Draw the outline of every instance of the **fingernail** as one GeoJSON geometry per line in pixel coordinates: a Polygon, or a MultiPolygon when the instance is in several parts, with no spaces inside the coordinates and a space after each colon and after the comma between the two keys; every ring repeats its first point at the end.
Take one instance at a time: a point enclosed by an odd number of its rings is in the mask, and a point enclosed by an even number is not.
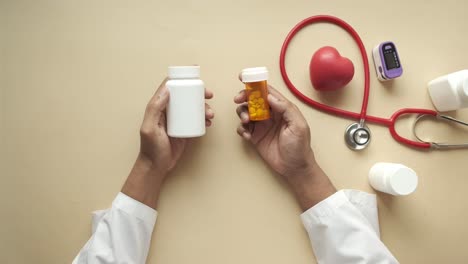
{"type": "Polygon", "coordinates": [[[243,112],[241,114],[241,119],[244,121],[248,121],[249,119],[247,113],[243,112]]]}

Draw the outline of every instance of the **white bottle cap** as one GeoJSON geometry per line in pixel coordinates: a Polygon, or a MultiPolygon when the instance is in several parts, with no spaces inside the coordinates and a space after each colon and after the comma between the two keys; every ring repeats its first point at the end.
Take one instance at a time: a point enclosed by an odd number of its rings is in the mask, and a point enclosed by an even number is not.
{"type": "Polygon", "coordinates": [[[168,69],[168,77],[171,79],[196,78],[200,78],[200,66],[169,66],[168,69]]]}
{"type": "Polygon", "coordinates": [[[459,71],[443,76],[439,77],[433,80],[428,83],[428,88],[429,94],[436,109],[441,112],[458,110],[459,109],[468,107],[468,69],[463,70],[459,71]]]}
{"type": "Polygon", "coordinates": [[[369,170],[369,182],[371,186],[375,189],[379,191],[398,196],[403,195],[407,195],[412,193],[416,190],[418,183],[418,177],[416,173],[411,169],[401,164],[389,163],[377,163],[369,170]]]}
{"type": "Polygon", "coordinates": [[[462,101],[464,102],[468,101],[468,75],[465,75],[462,81],[460,81],[458,88],[458,92],[462,101]]]}
{"type": "Polygon", "coordinates": [[[242,70],[241,73],[241,78],[242,82],[246,83],[253,82],[263,81],[268,79],[268,71],[266,67],[256,67],[252,68],[247,68],[242,70]]]}

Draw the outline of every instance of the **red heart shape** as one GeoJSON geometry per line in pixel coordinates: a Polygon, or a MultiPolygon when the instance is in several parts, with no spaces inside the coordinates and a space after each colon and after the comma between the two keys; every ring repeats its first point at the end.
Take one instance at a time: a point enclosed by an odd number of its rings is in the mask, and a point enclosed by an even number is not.
{"type": "Polygon", "coordinates": [[[325,46],[316,51],[312,57],[309,68],[311,81],[315,89],[321,91],[326,91],[335,90],[343,87],[349,83],[352,79],[354,74],[354,67],[352,62],[348,58],[342,57],[336,49],[329,46],[325,46]]]}

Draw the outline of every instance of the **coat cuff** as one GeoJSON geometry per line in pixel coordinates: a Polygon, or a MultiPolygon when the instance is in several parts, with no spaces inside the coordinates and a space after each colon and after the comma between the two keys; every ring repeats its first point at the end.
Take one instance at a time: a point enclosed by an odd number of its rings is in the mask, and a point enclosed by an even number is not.
{"type": "Polygon", "coordinates": [[[157,211],[150,207],[132,198],[121,192],[120,192],[114,200],[112,204],[112,207],[120,209],[128,214],[136,217],[150,225],[154,225],[157,217],[157,211]]]}
{"type": "Polygon", "coordinates": [[[309,226],[314,223],[321,223],[323,218],[329,217],[335,214],[335,213],[341,206],[349,201],[346,196],[342,189],[314,206],[301,214],[302,221],[305,226],[309,226]]]}
{"type": "Polygon", "coordinates": [[[301,216],[302,222],[306,228],[312,224],[321,223],[327,218],[331,217],[338,212],[343,205],[349,204],[355,207],[368,221],[378,236],[380,236],[378,221],[377,202],[375,194],[372,194],[356,190],[340,190],[306,211],[301,216]]]}

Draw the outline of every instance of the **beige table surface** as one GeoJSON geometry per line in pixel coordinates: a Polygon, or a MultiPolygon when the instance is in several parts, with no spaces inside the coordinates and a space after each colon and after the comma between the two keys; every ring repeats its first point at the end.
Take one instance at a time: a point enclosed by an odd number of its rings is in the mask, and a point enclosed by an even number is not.
{"type": "MultiPolygon", "coordinates": [[[[82,1],[38,1],[2,0],[0,4],[1,128],[0,263],[69,263],[90,236],[90,211],[108,207],[125,179],[137,154],[139,141],[138,131],[146,103],[165,74],[167,65],[200,64],[202,71],[202,78],[216,94],[211,102],[216,112],[214,126],[188,150],[162,192],[158,208],[159,213],[148,263],[168,264],[175,263],[316,263],[308,239],[299,218],[300,210],[286,185],[267,168],[250,146],[243,143],[236,133],[237,119],[231,98],[243,87],[237,80],[237,72],[244,67],[266,65],[271,71],[270,82],[300,107],[312,128],[312,146],[319,162],[338,188],[353,188],[373,192],[366,179],[369,168],[376,162],[394,162],[406,164],[419,174],[420,186],[412,196],[398,198],[378,194],[382,240],[402,263],[468,263],[468,251],[466,246],[468,205],[465,193],[468,186],[468,151],[418,151],[396,143],[384,127],[370,125],[373,135],[372,143],[364,152],[349,151],[343,141],[343,131],[350,121],[320,113],[300,102],[287,90],[279,74],[278,55],[284,38],[292,26],[304,18],[318,14],[332,14],[347,20],[360,33],[369,54],[373,46],[384,40],[391,40],[397,43],[405,75],[389,84],[382,85],[371,71],[370,114],[387,117],[397,109],[404,107],[433,108],[425,84],[435,77],[467,67],[467,1],[287,1],[211,1],[207,0],[161,1],[86,0],[82,1]]],[[[356,77],[346,89],[334,94],[322,96],[322,100],[347,109],[359,109],[362,94],[363,74],[358,50],[347,34],[332,25],[323,24],[307,27],[293,42],[286,62],[292,79],[306,93],[317,98],[309,83],[307,71],[309,58],[315,50],[324,45],[333,45],[355,63],[356,77]]],[[[434,139],[468,140],[466,130],[424,122],[418,132],[434,139]]],[[[410,137],[411,118],[399,122],[398,130],[410,137]]],[[[468,110],[462,110],[453,114],[468,121],[468,110]]]]}

